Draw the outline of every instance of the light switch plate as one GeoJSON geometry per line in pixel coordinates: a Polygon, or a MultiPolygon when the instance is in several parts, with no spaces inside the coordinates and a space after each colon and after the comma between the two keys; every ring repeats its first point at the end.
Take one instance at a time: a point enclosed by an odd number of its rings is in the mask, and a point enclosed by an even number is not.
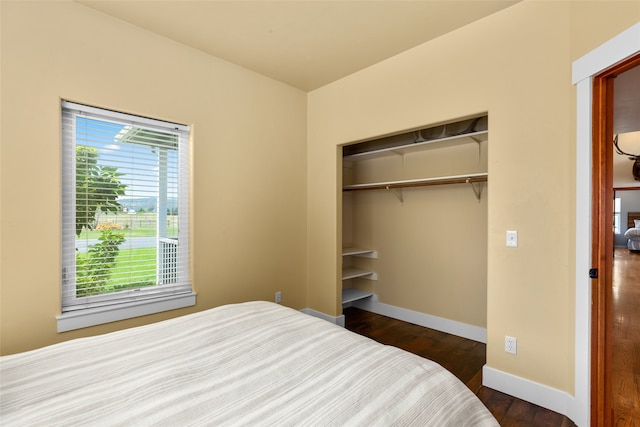
{"type": "Polygon", "coordinates": [[[518,245],[518,232],[509,230],[506,233],[506,246],[509,247],[517,247],[518,245]]]}

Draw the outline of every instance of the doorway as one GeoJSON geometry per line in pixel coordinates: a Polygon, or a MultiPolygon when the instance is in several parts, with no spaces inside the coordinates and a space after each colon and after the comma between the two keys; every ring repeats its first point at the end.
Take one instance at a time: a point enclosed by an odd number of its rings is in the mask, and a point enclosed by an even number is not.
{"type": "MultiPolygon", "coordinates": [[[[624,327],[625,322],[614,321],[614,234],[612,227],[617,216],[614,194],[614,137],[623,133],[640,131],[640,100],[636,91],[630,90],[620,91],[620,86],[632,76],[640,77],[640,53],[635,55],[608,68],[593,78],[593,157],[592,250],[591,254],[592,268],[597,269],[597,274],[593,277],[591,323],[592,327],[591,346],[591,425],[607,426],[613,425],[616,419],[625,419],[628,415],[619,401],[622,397],[619,392],[624,377],[632,374],[629,368],[621,373],[622,366],[621,354],[613,355],[613,346],[619,347],[621,342],[613,342],[620,328],[624,327]],[[626,105],[627,110],[621,109],[620,104],[615,101],[616,94],[630,98],[630,105],[626,105]],[[615,83],[619,78],[617,92],[615,83]],[[616,372],[614,384],[614,364],[616,372]]],[[[616,304],[616,310],[623,309],[624,305],[616,304]]],[[[620,283],[616,283],[615,289],[618,291],[620,283]]]]}
{"type": "MultiPolygon", "coordinates": [[[[604,403],[607,399],[595,397],[604,395],[604,351],[599,354],[592,354],[597,334],[603,331],[601,317],[592,317],[592,305],[599,301],[592,301],[592,294],[599,288],[600,279],[590,279],[588,273],[592,265],[592,242],[601,241],[599,235],[593,233],[592,224],[601,220],[595,221],[594,213],[597,200],[606,200],[602,194],[591,187],[595,173],[592,169],[593,159],[596,153],[592,153],[596,124],[593,105],[599,95],[594,86],[595,77],[604,71],[640,53],[640,23],[637,23],[572,63],[572,82],[576,88],[576,206],[575,307],[575,392],[572,406],[570,410],[572,420],[579,425],[605,425],[603,420],[611,418],[605,416],[604,403]]],[[[608,238],[612,241],[610,224],[608,238]]]]}

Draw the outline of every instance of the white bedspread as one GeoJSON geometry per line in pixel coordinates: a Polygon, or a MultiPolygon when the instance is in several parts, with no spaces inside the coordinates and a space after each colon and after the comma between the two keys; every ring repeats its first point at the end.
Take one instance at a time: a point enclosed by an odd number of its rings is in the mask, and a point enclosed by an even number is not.
{"type": "Polygon", "coordinates": [[[4,426],[139,425],[185,426],[194,425],[309,426],[404,425],[427,426],[495,426],[499,425],[481,402],[458,379],[435,363],[393,347],[385,346],[314,317],[269,302],[251,302],[225,306],[162,322],[94,337],[78,339],[32,351],[0,358],[0,424],[4,426]]]}
{"type": "Polygon", "coordinates": [[[633,250],[640,250],[640,228],[634,227],[636,228],[629,228],[625,233],[625,237],[628,239],[627,244],[628,249],[633,250]]]}
{"type": "Polygon", "coordinates": [[[628,238],[636,237],[640,237],[640,228],[629,228],[625,233],[625,237],[628,238]]]}

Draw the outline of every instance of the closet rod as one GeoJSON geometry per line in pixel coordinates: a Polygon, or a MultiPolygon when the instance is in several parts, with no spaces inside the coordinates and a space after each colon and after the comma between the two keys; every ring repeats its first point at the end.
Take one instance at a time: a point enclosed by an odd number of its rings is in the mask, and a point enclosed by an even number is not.
{"type": "Polygon", "coordinates": [[[480,173],[478,174],[472,174],[433,178],[411,180],[397,181],[349,185],[343,187],[343,191],[376,190],[385,189],[387,190],[414,187],[440,185],[457,184],[463,184],[467,183],[471,184],[484,182],[488,181],[488,173],[480,173]]]}

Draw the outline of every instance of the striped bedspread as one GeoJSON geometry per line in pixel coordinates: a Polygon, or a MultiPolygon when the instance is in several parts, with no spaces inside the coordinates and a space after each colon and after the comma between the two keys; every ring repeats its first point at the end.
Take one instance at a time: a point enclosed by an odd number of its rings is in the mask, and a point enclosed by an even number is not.
{"type": "Polygon", "coordinates": [[[202,425],[225,426],[247,425],[252,426],[378,426],[401,425],[430,426],[495,426],[499,425],[481,402],[454,376],[435,363],[393,347],[385,346],[324,321],[276,304],[265,302],[250,302],[225,306],[153,324],[98,336],[73,340],[32,351],[0,358],[0,424],[4,426],[140,425],[179,426],[202,425]]]}

